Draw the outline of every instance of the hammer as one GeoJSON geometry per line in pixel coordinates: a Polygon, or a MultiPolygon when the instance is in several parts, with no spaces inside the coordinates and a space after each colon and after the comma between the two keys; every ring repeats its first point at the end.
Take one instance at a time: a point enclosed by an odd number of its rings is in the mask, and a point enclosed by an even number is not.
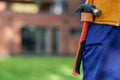
{"type": "MultiPolygon", "coordinates": [[[[82,33],[81,31],[81,36],[79,42],[78,48],[76,53],[76,57],[74,66],[73,75],[79,75],[80,73],[80,67],[83,55],[84,49],[85,51],[85,46],[86,38],[88,30],[89,22],[88,21],[84,21],[83,26],[82,33]]],[[[97,9],[94,5],[90,4],[81,4],[76,11],[76,12],[80,12],[81,14],[81,12],[90,13],[95,17],[97,17],[101,16],[102,12],[101,10],[97,9]]]]}
{"type": "Polygon", "coordinates": [[[96,17],[97,17],[101,16],[102,12],[102,11],[98,9],[92,4],[81,4],[76,11],[77,12],[81,12],[79,13],[83,12],[87,13],[91,13],[96,17]]]}

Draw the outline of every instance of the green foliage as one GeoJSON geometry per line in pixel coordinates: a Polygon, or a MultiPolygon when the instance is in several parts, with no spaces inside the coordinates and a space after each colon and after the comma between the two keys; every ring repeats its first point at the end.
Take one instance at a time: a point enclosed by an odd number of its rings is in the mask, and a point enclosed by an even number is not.
{"type": "Polygon", "coordinates": [[[80,80],[81,77],[77,77],[72,75],[73,64],[74,62],[74,58],[70,57],[36,57],[32,58],[28,57],[18,57],[20,58],[16,57],[18,58],[10,58],[4,59],[0,59],[0,80],[80,80]]]}
{"type": "Polygon", "coordinates": [[[35,0],[35,2],[39,7],[42,3],[42,0],[35,0]]]}

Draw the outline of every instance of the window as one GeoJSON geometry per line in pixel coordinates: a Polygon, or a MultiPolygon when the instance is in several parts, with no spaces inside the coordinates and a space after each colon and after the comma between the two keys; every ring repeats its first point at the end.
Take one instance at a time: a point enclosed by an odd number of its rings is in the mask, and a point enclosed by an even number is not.
{"type": "Polygon", "coordinates": [[[59,46],[60,42],[59,44],[60,36],[60,30],[56,28],[51,29],[47,28],[46,29],[43,25],[42,27],[40,26],[26,26],[22,28],[21,32],[22,42],[22,47],[21,45],[22,49],[22,52],[26,54],[26,53],[31,54],[36,54],[34,53],[41,54],[48,54],[52,52],[52,53],[57,54],[59,53],[59,46]]]}
{"type": "Polygon", "coordinates": [[[66,1],[60,0],[56,0],[56,1],[51,7],[51,13],[58,15],[60,15],[66,12],[67,12],[67,7],[68,9],[67,2],[66,1]]]}
{"type": "Polygon", "coordinates": [[[79,36],[81,32],[81,29],[77,28],[79,29],[76,28],[74,28],[70,30],[70,34],[73,36],[79,36]]]}
{"type": "Polygon", "coordinates": [[[52,41],[53,45],[53,49],[54,53],[58,53],[59,51],[59,39],[60,35],[59,37],[60,33],[59,35],[59,29],[55,28],[52,30],[53,43],[52,41]]]}
{"type": "Polygon", "coordinates": [[[63,10],[65,14],[68,10],[68,5],[67,1],[63,1],[63,10]]]}
{"type": "Polygon", "coordinates": [[[38,53],[42,54],[46,52],[46,39],[45,41],[46,37],[46,29],[45,28],[41,28],[37,26],[25,26],[24,29],[23,27],[21,32],[22,38],[22,45],[23,53],[25,51],[33,53],[36,52],[34,53],[38,53]]]}
{"type": "Polygon", "coordinates": [[[25,50],[34,51],[35,49],[35,35],[34,37],[35,32],[34,31],[30,31],[28,27],[24,27],[26,28],[22,28],[21,32],[22,38],[22,49],[25,50]]]}
{"type": "Polygon", "coordinates": [[[54,3],[48,2],[44,2],[41,4],[40,11],[45,12],[49,12],[51,7],[53,4],[54,3]]]}

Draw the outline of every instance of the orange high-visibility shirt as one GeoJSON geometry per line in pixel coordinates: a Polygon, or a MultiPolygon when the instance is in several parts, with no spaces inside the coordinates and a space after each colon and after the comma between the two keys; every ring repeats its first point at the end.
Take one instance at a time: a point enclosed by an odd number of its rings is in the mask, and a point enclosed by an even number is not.
{"type": "Polygon", "coordinates": [[[94,4],[96,7],[102,11],[102,15],[100,17],[96,17],[93,22],[94,23],[105,24],[117,26],[120,26],[120,0],[87,0],[86,3],[90,4],[94,4]]]}

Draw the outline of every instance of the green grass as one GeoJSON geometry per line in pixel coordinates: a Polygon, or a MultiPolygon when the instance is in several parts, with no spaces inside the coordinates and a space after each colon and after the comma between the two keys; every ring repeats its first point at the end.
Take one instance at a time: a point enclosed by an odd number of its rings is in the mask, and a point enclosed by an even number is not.
{"type": "Polygon", "coordinates": [[[14,57],[10,58],[0,58],[0,80],[81,80],[81,76],[73,76],[72,73],[73,65],[74,61],[74,57],[14,57]]]}

